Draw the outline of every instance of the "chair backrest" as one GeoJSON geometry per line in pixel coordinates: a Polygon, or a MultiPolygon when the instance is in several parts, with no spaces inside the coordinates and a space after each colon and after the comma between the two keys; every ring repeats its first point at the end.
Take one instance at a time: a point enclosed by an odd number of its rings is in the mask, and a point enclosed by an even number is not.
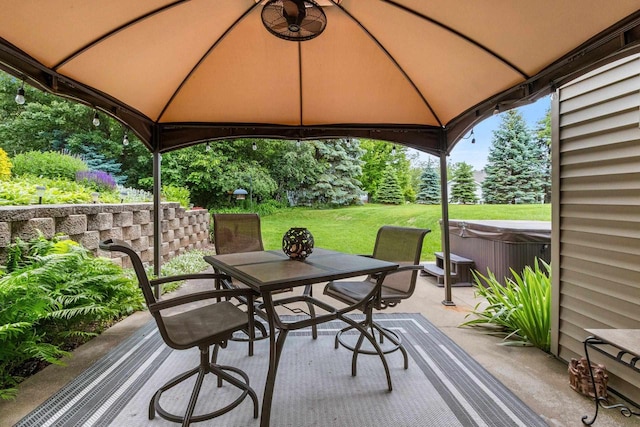
{"type": "Polygon", "coordinates": [[[246,214],[214,214],[214,243],[217,254],[223,254],[245,252],[264,250],[261,233],[260,218],[257,214],[250,213],[246,214]]]}
{"type": "MultiPolygon", "coordinates": [[[[397,263],[401,266],[414,265],[419,265],[423,242],[425,236],[431,230],[418,228],[391,226],[384,226],[379,229],[376,240],[373,255],[374,258],[397,263]]],[[[403,293],[405,298],[411,296],[415,288],[418,273],[418,269],[402,272],[387,275],[382,286],[403,293]]]]}
{"type": "MultiPolygon", "coordinates": [[[[105,250],[119,252],[123,253],[129,256],[132,264],[140,287],[144,296],[147,307],[152,307],[157,301],[154,295],[153,289],[146,273],[141,259],[134,249],[125,242],[117,239],[109,239],[100,243],[99,248],[105,250]]],[[[150,311],[155,320],[161,335],[166,343],[173,347],[173,341],[168,332],[160,311],[150,311]]]]}
{"type": "Polygon", "coordinates": [[[100,249],[105,250],[124,253],[129,256],[137,278],[140,287],[143,293],[146,305],[149,306],[157,302],[151,285],[143,265],[142,261],[136,251],[124,241],[116,239],[109,239],[100,243],[100,249]]]}

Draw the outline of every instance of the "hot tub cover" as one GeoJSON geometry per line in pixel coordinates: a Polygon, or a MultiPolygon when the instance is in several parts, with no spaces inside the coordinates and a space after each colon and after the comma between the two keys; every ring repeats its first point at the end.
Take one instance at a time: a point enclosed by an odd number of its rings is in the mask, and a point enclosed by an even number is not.
{"type": "Polygon", "coordinates": [[[449,222],[449,230],[452,235],[456,235],[465,238],[482,238],[488,240],[500,241],[512,243],[550,243],[551,239],[551,222],[547,221],[529,221],[507,220],[463,220],[451,219],[449,222]]]}

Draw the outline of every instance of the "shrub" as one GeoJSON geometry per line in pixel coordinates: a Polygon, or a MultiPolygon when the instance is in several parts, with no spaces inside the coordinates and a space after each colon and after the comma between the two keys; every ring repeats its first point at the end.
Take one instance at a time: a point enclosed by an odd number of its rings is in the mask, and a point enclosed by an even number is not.
{"type": "Polygon", "coordinates": [[[8,180],[11,176],[11,172],[12,164],[6,152],[0,147],[0,181],[8,180]]]}
{"type": "Polygon", "coordinates": [[[550,309],[551,291],[550,266],[542,260],[535,259],[534,269],[527,265],[520,276],[512,270],[513,279],[508,279],[503,286],[490,271],[487,277],[474,272],[474,277],[477,288],[476,295],[484,297],[489,305],[480,311],[481,302],[476,306],[473,312],[478,318],[465,322],[460,326],[468,326],[481,325],[497,328],[499,332],[505,334],[509,343],[533,345],[549,353],[550,347],[550,309]],[[540,267],[541,263],[545,270],[540,267]]]}
{"type": "Polygon", "coordinates": [[[162,195],[167,201],[174,202],[179,202],[183,208],[188,208],[190,204],[190,192],[188,188],[168,185],[162,187],[162,195]]]}
{"type": "Polygon", "coordinates": [[[41,177],[56,179],[63,179],[74,182],[77,172],[89,170],[87,166],[80,158],[52,151],[47,152],[31,151],[32,152],[23,153],[16,155],[13,160],[14,167],[13,172],[15,176],[26,175],[33,175],[41,177]]]}
{"type": "Polygon", "coordinates": [[[76,173],[76,181],[86,186],[99,192],[112,191],[116,189],[116,181],[114,177],[107,172],[99,171],[80,171],[76,173]]]}

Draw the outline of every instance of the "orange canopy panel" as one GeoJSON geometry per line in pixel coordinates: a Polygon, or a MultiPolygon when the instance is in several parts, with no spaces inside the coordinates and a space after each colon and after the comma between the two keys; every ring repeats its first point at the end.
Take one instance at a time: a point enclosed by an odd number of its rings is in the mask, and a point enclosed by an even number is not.
{"type": "MultiPolygon", "coordinates": [[[[341,136],[368,137],[394,141],[435,154],[450,150],[460,136],[499,105],[503,110],[527,103],[552,91],[556,86],[600,64],[639,50],[640,16],[637,0],[541,0],[534,2],[507,0],[323,0],[316,4],[311,0],[137,0],[6,0],[0,18],[0,67],[30,84],[79,100],[114,116],[138,134],[151,150],[163,152],[210,139],[256,136],[306,139],[341,136]],[[327,18],[322,33],[303,41],[282,39],[273,34],[284,29],[295,35],[304,33],[316,7],[327,18]],[[268,6],[282,11],[283,23],[264,20],[262,10],[268,6]]],[[[322,26],[314,20],[308,28],[312,33],[322,26]]]]}

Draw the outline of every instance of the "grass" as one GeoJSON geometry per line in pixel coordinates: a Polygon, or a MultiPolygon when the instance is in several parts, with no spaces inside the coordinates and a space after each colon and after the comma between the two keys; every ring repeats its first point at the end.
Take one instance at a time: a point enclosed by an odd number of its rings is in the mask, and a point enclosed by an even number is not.
{"type": "MultiPolygon", "coordinates": [[[[281,211],[271,215],[261,217],[263,242],[267,250],[281,248],[282,236],[290,227],[307,227],[314,236],[316,246],[349,253],[368,254],[372,253],[377,231],[382,225],[394,225],[427,228],[432,231],[425,238],[421,260],[434,260],[434,251],[441,251],[441,232],[439,222],[441,215],[441,205],[423,205],[411,204],[396,206],[391,205],[367,204],[366,205],[324,210],[318,209],[296,208],[281,211]]],[[[449,205],[449,219],[478,220],[530,220],[551,221],[551,204],[539,205],[449,205]]]]}

